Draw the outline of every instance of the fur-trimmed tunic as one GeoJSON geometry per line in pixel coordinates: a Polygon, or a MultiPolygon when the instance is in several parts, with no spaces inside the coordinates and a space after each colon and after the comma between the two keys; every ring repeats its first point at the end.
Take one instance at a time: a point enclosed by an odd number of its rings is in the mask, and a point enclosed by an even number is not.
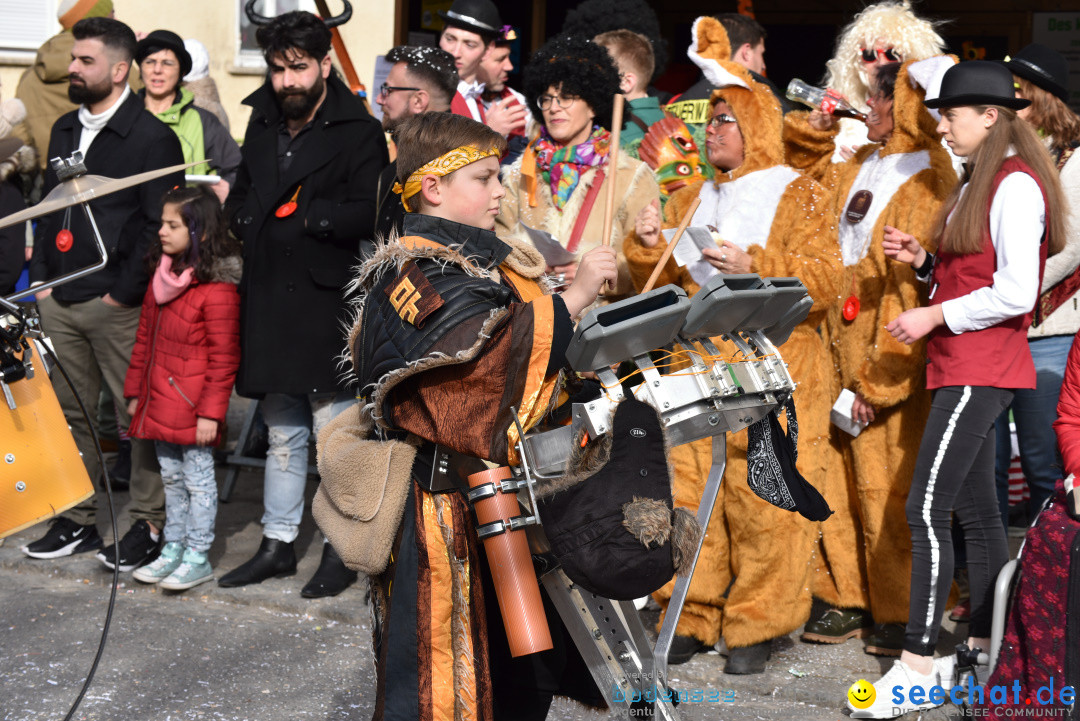
{"type": "MultiPolygon", "coordinates": [[[[349,348],[363,403],[368,403],[382,432],[447,447],[470,456],[506,464],[516,437],[512,407],[525,430],[537,424],[553,402],[573,327],[563,301],[541,284],[545,264],[533,247],[503,244],[489,231],[412,213],[404,220],[404,238],[383,243],[360,269],[358,318],[349,336],[349,348]]],[[[414,469],[414,483],[388,570],[371,578],[378,694],[374,719],[454,719],[488,721],[513,704],[550,702],[551,692],[532,676],[532,660],[511,661],[469,503],[461,492],[433,493],[423,489],[414,469]]],[[[555,681],[574,659],[553,624],[556,648],[544,657],[544,670],[555,681]]]]}
{"type": "Polygon", "coordinates": [[[786,116],[785,138],[790,162],[820,177],[831,197],[829,210],[837,223],[845,267],[841,296],[856,295],[861,308],[853,321],[844,319],[839,304],[829,313],[826,326],[841,385],[859,394],[875,408],[876,418],[855,438],[833,427],[833,440],[846,459],[847,474],[838,469],[829,476],[828,496],[837,514],[822,526],[821,547],[823,562],[815,574],[813,589],[816,596],[840,608],[869,608],[877,623],[902,623],[907,621],[910,574],[911,542],[904,508],[930,400],[925,388],[925,339],[907,346],[893,338],[884,327],[905,310],[925,305],[925,285],[918,282],[910,265],[887,259],[881,246],[886,224],[913,235],[931,252],[934,248],[930,232],[939,208],[957,180],[950,159],[934,129],[936,123],[922,105],[923,92],[912,87],[905,65],[896,77],[893,104],[894,131],[885,144],[863,145],[847,163],[830,164],[835,132],[819,132],[809,127],[806,111],[786,116]],[[860,189],[874,193],[866,216],[852,224],[845,216],[849,203],[860,189]]]}
{"type": "MultiPolygon", "coordinates": [[[[590,168],[582,173],[578,184],[561,210],[555,208],[549,185],[537,178],[536,207],[530,207],[520,157],[504,171],[502,181],[506,191],[497,220],[496,232],[501,238],[514,237],[529,243],[518,227],[519,221],[532,228],[547,231],[565,246],[569,241],[589,190],[597,176],[597,168],[590,168]]],[[[634,233],[636,215],[654,200],[659,200],[659,187],[650,168],[642,162],[620,152],[615,180],[615,203],[610,241],[618,253],[619,277],[616,292],[606,300],[616,300],[634,293],[622,249],[624,238],[634,233]]],[[[605,165],[605,178],[599,189],[577,249],[579,255],[601,245],[604,210],[610,179],[609,168],[605,165]]]]}

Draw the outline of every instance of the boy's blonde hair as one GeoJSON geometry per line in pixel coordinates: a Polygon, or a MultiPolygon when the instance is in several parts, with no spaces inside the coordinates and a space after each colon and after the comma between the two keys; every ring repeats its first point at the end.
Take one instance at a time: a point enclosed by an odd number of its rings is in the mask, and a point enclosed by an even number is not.
{"type": "Polygon", "coordinates": [[[647,36],[625,29],[619,29],[599,34],[593,38],[593,42],[606,48],[611,55],[620,72],[633,72],[637,77],[637,84],[633,90],[639,92],[646,91],[655,68],[655,58],[652,46],[647,36]]]}
{"type": "MultiPolygon", "coordinates": [[[[482,151],[497,149],[500,155],[505,153],[507,145],[505,138],[487,126],[466,117],[444,112],[428,112],[409,118],[396,129],[397,157],[397,181],[403,185],[414,172],[431,161],[459,147],[471,145],[482,151]]],[[[423,195],[419,193],[409,200],[412,208],[419,209],[423,206],[423,195]]],[[[444,182],[449,182],[454,173],[444,176],[444,182]]]]}

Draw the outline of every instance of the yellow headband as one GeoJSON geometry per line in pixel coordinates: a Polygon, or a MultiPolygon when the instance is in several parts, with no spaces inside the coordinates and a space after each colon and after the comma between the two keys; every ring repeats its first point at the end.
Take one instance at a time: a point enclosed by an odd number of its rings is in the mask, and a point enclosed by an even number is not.
{"type": "Polygon", "coordinates": [[[413,212],[408,200],[420,192],[423,177],[430,174],[439,177],[448,175],[467,165],[488,157],[500,155],[499,149],[493,147],[482,151],[471,145],[456,148],[422,166],[410,175],[403,187],[400,183],[395,183],[393,190],[402,196],[402,201],[407,211],[413,212]]]}

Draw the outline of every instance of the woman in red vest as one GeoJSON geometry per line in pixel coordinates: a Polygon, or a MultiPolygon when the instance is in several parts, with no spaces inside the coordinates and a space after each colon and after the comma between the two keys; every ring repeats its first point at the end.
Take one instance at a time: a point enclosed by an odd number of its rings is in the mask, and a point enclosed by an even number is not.
{"type": "Polygon", "coordinates": [[[997,62],[969,61],[950,68],[942,79],[940,97],[924,101],[929,108],[942,110],[938,129],[957,156],[968,158],[964,179],[945,202],[934,229],[939,252],[927,254],[916,238],[886,226],[884,252],[897,261],[911,263],[920,279],[928,282],[930,305],[904,311],[886,327],[896,339],[908,344],[927,336],[927,387],[934,393],[905,510],[912,535],[912,571],[909,615],[901,657],[875,686],[876,700],[865,710],[871,718],[886,718],[941,705],[946,698],[926,693],[932,686],[952,687],[954,656],[934,659],[939,627],[952,579],[953,552],[949,526],[954,512],[965,530],[972,605],[968,646],[989,650],[993,582],[1010,555],[996,500],[994,470],[994,422],[1018,388],[1035,388],[1036,375],[1026,338],[1047,255],[1059,251],[1065,240],[1063,195],[1054,165],[1032,129],[1015,114],[1030,102],[1015,96],[1010,72],[997,62]],[[922,695],[907,692],[922,686],[922,695]]]}

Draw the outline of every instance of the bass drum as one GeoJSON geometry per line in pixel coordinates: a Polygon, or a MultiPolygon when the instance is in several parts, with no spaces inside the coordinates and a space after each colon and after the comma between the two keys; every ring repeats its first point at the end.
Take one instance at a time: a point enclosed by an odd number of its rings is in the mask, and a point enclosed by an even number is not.
{"type": "Polygon", "coordinates": [[[90,498],[95,492],[48,377],[39,364],[34,377],[13,382],[8,386],[17,406],[14,411],[0,398],[0,539],[46,520],[90,498]]]}

